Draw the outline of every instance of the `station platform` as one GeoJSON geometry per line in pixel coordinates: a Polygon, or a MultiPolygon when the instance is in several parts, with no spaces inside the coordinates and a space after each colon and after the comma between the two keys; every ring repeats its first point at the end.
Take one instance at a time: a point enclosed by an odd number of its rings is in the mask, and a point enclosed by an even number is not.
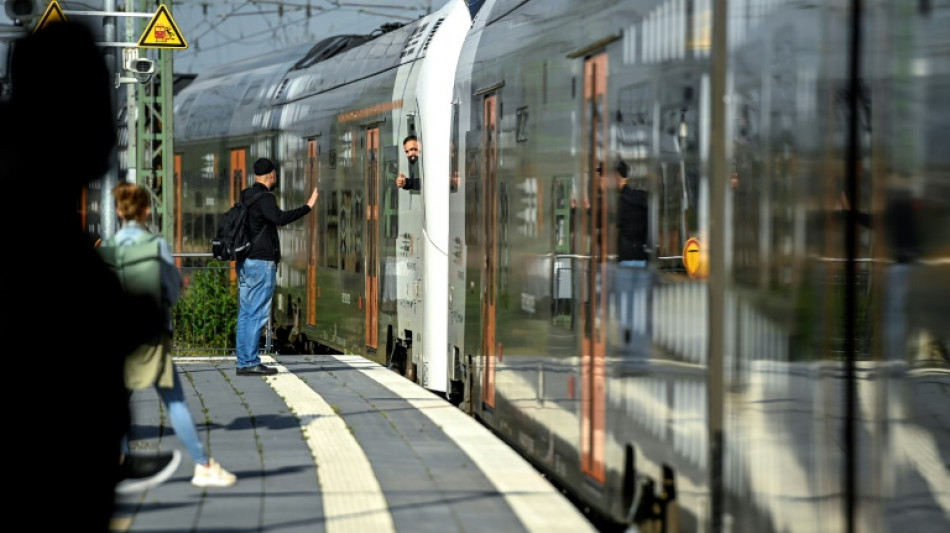
{"type": "Polygon", "coordinates": [[[138,453],[179,449],[183,457],[174,475],[164,483],[139,494],[118,497],[112,532],[246,531],[355,533],[538,532],[581,532],[597,530],[573,504],[521,457],[476,420],[439,397],[374,362],[358,356],[338,355],[262,356],[265,364],[276,365],[280,373],[267,377],[235,375],[234,357],[181,357],[175,358],[193,416],[210,455],[239,478],[236,486],[201,489],[190,484],[194,464],[163,416],[164,407],[153,388],[135,392],[132,397],[132,448],[138,453]]]}

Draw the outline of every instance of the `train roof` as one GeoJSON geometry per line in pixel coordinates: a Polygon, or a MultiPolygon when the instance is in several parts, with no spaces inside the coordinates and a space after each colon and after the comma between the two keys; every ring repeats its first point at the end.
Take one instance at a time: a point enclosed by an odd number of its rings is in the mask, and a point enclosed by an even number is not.
{"type": "MultiPolygon", "coordinates": [[[[314,44],[306,43],[240,60],[213,68],[196,76],[188,86],[176,95],[175,107],[176,111],[175,135],[183,140],[189,140],[212,137],[227,132],[236,133],[251,127],[253,114],[261,108],[262,102],[276,103],[272,96],[275,86],[291,72],[301,71],[374,41],[404,25],[400,23],[385,24],[370,34],[346,34],[327,37],[314,44]]],[[[385,49],[392,45],[387,39],[385,49]]]]}
{"type": "Polygon", "coordinates": [[[293,69],[304,68],[371,41],[378,37],[406,25],[403,23],[385,23],[369,34],[344,34],[327,37],[314,44],[310,42],[295,45],[278,50],[238,60],[214,67],[198,75],[205,77],[221,77],[257,69],[263,66],[269,66],[276,63],[285,64],[293,63],[293,69]]]}
{"type": "Polygon", "coordinates": [[[452,7],[451,5],[412,22],[387,24],[366,35],[345,34],[327,37],[314,44],[301,45],[223,65],[198,76],[175,100],[175,137],[185,142],[225,135],[239,136],[251,134],[255,124],[268,118],[262,114],[266,109],[333,89],[369,77],[423,57],[433,36],[452,7]]]}

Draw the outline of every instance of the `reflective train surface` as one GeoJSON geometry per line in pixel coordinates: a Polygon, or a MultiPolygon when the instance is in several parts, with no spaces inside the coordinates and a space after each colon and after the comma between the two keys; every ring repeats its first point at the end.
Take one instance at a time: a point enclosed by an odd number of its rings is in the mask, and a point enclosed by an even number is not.
{"type": "Polygon", "coordinates": [[[385,26],[372,35],[344,35],[206,71],[175,97],[176,252],[207,252],[219,219],[253,178],[247,174],[257,156],[279,163],[278,203],[286,210],[304,203],[313,185],[321,190],[316,213],[280,230],[282,257],[273,312],[281,353],[328,350],[358,354],[388,366],[479,418],[604,523],[646,531],[950,531],[950,152],[942,144],[950,135],[950,2],[872,2],[779,0],[454,0],[418,21],[385,26]],[[620,256],[621,185],[644,199],[645,263],[620,256]],[[402,142],[410,134],[421,140],[417,190],[396,188],[397,175],[410,173],[402,142]]]}

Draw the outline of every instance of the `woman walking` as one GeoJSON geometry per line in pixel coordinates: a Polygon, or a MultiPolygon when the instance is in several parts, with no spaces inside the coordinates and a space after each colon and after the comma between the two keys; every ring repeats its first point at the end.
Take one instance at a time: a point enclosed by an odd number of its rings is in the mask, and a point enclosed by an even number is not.
{"type": "MultiPolygon", "coordinates": [[[[189,453],[195,464],[194,474],[190,482],[197,487],[224,487],[234,485],[237,477],[223,468],[206,453],[185,399],[182,384],[173,364],[172,355],[173,329],[171,312],[180,295],[183,284],[182,276],[173,260],[169,245],[162,237],[154,236],[158,241],[162,258],[161,269],[162,301],[164,327],[158,337],[151,342],[143,345],[127,357],[125,369],[125,384],[130,393],[153,385],[166,408],[174,431],[189,453]]],[[[112,190],[121,227],[112,240],[118,246],[130,246],[139,242],[150,233],[146,226],[146,222],[151,213],[149,192],[140,186],[130,183],[120,183],[112,190]]],[[[128,435],[122,441],[122,453],[127,456],[129,452],[128,435]]]]}

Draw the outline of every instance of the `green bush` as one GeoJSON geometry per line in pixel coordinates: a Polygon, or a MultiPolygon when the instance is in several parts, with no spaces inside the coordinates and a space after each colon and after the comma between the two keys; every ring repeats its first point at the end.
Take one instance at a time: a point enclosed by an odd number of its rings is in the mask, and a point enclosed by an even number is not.
{"type": "Polygon", "coordinates": [[[173,310],[175,351],[179,355],[198,355],[229,354],[233,352],[238,305],[238,291],[236,282],[231,282],[231,268],[229,264],[211,260],[204,268],[181,268],[186,280],[186,287],[181,297],[173,310]]]}

